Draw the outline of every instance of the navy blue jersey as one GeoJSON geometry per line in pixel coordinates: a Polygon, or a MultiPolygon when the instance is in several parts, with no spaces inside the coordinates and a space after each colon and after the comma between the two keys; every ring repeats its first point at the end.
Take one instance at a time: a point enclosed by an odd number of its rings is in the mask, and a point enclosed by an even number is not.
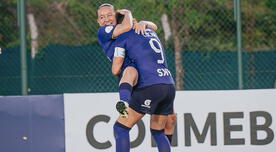
{"type": "Polygon", "coordinates": [[[99,43],[105,54],[109,59],[111,62],[113,59],[114,49],[112,49],[112,46],[111,46],[114,41],[114,39],[112,39],[112,37],[114,30],[116,26],[102,26],[104,27],[100,27],[100,29],[98,31],[98,39],[99,43]]]}
{"type": "Polygon", "coordinates": [[[119,36],[115,41],[115,47],[120,47],[126,49],[126,57],[130,59],[136,65],[139,75],[137,87],[140,88],[157,84],[174,84],[172,76],[168,69],[167,62],[162,44],[154,31],[147,29],[144,35],[140,34],[136,34],[134,30],[132,30],[119,36]]]}
{"type": "MultiPolygon", "coordinates": [[[[103,50],[105,54],[112,63],[113,61],[114,53],[114,49],[116,45],[117,45],[115,40],[112,37],[114,30],[116,27],[116,25],[112,26],[106,26],[100,27],[100,29],[98,31],[98,39],[99,43],[103,50]]],[[[122,68],[122,72],[126,67],[131,66],[135,67],[135,65],[130,59],[126,57],[124,60],[124,61],[122,68]]],[[[120,73],[119,78],[121,78],[122,74],[121,75],[120,73]]]]}

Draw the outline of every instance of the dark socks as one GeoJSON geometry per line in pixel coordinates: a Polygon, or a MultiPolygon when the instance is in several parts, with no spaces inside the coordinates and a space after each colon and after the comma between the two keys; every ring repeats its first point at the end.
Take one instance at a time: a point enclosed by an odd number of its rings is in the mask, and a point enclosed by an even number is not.
{"type": "Polygon", "coordinates": [[[151,129],[151,133],[154,138],[158,148],[159,152],[169,152],[171,151],[170,146],[169,140],[168,139],[164,133],[164,130],[157,130],[151,129]]]}
{"type": "Polygon", "coordinates": [[[172,136],[174,135],[166,135],[171,145],[172,141],[172,136]]]}
{"type": "Polygon", "coordinates": [[[127,102],[129,102],[130,98],[131,98],[132,90],[133,87],[128,83],[121,83],[119,87],[119,92],[120,100],[127,102]]]}
{"type": "Polygon", "coordinates": [[[118,122],[116,122],[113,127],[115,135],[116,145],[116,152],[129,152],[130,150],[130,141],[129,132],[131,128],[129,128],[118,122]]]}

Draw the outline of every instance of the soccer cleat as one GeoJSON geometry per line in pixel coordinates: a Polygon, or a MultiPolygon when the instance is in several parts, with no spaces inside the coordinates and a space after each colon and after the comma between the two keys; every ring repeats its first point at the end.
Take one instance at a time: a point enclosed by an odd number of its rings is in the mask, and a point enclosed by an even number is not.
{"type": "Polygon", "coordinates": [[[128,103],[123,101],[118,101],[116,105],[116,108],[118,112],[119,112],[121,117],[126,118],[128,117],[128,113],[126,109],[128,108],[128,103]]]}

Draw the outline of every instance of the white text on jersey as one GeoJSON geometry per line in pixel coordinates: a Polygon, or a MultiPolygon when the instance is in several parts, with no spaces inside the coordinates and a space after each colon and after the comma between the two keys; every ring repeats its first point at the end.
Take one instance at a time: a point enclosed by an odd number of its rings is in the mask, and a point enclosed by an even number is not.
{"type": "Polygon", "coordinates": [[[161,77],[166,76],[171,76],[171,74],[169,70],[165,68],[159,68],[161,69],[157,69],[158,75],[159,76],[161,77]]]}

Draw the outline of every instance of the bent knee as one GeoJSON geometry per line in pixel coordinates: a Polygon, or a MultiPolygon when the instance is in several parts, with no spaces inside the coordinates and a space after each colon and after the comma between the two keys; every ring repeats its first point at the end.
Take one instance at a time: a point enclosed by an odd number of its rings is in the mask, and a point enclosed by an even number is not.
{"type": "Polygon", "coordinates": [[[174,113],[173,115],[169,115],[168,118],[165,128],[169,130],[173,129],[177,122],[177,117],[174,113]]]}
{"type": "Polygon", "coordinates": [[[171,125],[175,125],[177,121],[177,117],[176,114],[171,114],[173,115],[169,115],[168,118],[168,123],[173,124],[171,125]]]}
{"type": "Polygon", "coordinates": [[[138,77],[138,73],[137,69],[131,66],[129,66],[124,70],[124,74],[130,75],[130,76],[134,77],[138,77]]]}

